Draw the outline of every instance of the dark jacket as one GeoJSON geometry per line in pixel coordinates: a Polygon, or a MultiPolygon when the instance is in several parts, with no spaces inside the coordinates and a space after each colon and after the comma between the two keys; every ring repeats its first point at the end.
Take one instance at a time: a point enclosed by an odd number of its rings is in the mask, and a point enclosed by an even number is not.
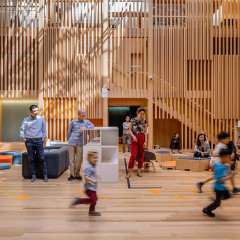
{"type": "Polygon", "coordinates": [[[233,153],[234,153],[235,156],[233,160],[236,161],[234,160],[239,160],[239,158],[236,152],[236,148],[232,140],[231,142],[230,140],[229,144],[227,144],[229,150],[233,153]]]}
{"type": "Polygon", "coordinates": [[[171,148],[173,144],[179,144],[180,146],[180,138],[175,139],[174,136],[171,141],[170,148],[171,148]]]}

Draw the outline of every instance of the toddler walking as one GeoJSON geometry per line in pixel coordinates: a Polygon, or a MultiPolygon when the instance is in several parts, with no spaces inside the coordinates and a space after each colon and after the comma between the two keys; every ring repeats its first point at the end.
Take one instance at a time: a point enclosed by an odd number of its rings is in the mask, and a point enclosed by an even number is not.
{"type": "Polygon", "coordinates": [[[97,196],[96,192],[97,188],[97,182],[98,184],[97,178],[96,165],[98,161],[98,153],[95,151],[89,151],[87,156],[88,164],[84,170],[83,175],[84,175],[85,183],[85,192],[89,198],[75,198],[72,203],[70,207],[73,207],[74,205],[81,204],[90,204],[89,212],[89,216],[101,216],[101,213],[94,210],[97,202],[97,196]]]}

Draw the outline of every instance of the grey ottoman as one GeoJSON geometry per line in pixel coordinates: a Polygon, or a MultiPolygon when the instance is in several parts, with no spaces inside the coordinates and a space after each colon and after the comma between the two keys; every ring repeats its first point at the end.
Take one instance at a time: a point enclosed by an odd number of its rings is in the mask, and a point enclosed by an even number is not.
{"type": "Polygon", "coordinates": [[[47,146],[43,148],[46,149],[59,149],[61,148],[65,150],[65,164],[66,170],[69,166],[69,156],[68,149],[68,145],[64,146],[66,145],[63,146],[59,145],[55,146],[56,145],[52,146],[47,146]]]}
{"type": "MultiPolygon", "coordinates": [[[[44,150],[47,168],[48,176],[50,178],[56,178],[60,176],[68,167],[66,165],[66,148],[57,148],[45,147],[44,150]]],[[[32,177],[32,173],[31,173],[29,161],[27,152],[22,153],[22,176],[25,178],[30,178],[32,177]]],[[[36,173],[37,178],[39,178],[43,177],[42,174],[41,169],[41,165],[38,161],[36,166],[37,170],[37,175],[36,173]]]]}

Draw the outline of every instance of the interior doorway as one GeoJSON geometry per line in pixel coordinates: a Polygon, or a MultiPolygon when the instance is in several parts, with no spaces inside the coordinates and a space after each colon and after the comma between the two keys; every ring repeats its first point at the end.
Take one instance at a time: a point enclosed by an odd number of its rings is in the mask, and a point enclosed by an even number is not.
{"type": "Polygon", "coordinates": [[[109,126],[119,127],[119,137],[122,137],[123,129],[122,124],[125,120],[126,116],[130,116],[130,118],[136,117],[136,113],[137,109],[139,106],[131,106],[127,107],[115,106],[114,107],[110,107],[108,108],[109,116],[109,126]]]}

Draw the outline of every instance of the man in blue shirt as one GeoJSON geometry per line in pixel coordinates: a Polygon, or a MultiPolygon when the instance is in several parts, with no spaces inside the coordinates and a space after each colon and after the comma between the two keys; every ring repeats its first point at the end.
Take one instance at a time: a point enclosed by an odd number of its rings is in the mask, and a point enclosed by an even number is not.
{"type": "Polygon", "coordinates": [[[222,149],[220,153],[219,153],[221,161],[220,162],[216,162],[213,164],[214,170],[214,179],[215,177],[214,189],[216,193],[216,200],[202,210],[203,213],[210,217],[215,217],[215,214],[211,212],[221,205],[221,201],[230,198],[230,194],[228,190],[225,185],[226,180],[231,180],[237,172],[233,172],[229,175],[229,166],[227,166],[231,164],[231,156],[232,152],[227,149],[222,149]]]}
{"type": "Polygon", "coordinates": [[[94,125],[88,120],[84,119],[86,114],[85,114],[84,110],[80,109],[79,111],[78,109],[78,119],[75,119],[71,121],[68,131],[67,135],[68,143],[69,158],[70,164],[70,176],[67,181],[71,181],[75,179],[81,180],[82,178],[80,175],[80,171],[83,159],[83,150],[84,140],[83,133],[84,129],[93,129],[94,125]]]}
{"type": "Polygon", "coordinates": [[[41,162],[42,172],[44,177],[44,181],[47,182],[48,181],[47,172],[46,162],[45,160],[43,143],[45,146],[46,138],[47,140],[46,131],[46,123],[44,118],[40,116],[38,116],[38,107],[35,105],[31,105],[29,108],[30,112],[30,116],[24,119],[21,126],[20,131],[20,136],[25,143],[28,154],[28,157],[32,174],[32,182],[36,181],[36,163],[37,159],[41,162]]]}

